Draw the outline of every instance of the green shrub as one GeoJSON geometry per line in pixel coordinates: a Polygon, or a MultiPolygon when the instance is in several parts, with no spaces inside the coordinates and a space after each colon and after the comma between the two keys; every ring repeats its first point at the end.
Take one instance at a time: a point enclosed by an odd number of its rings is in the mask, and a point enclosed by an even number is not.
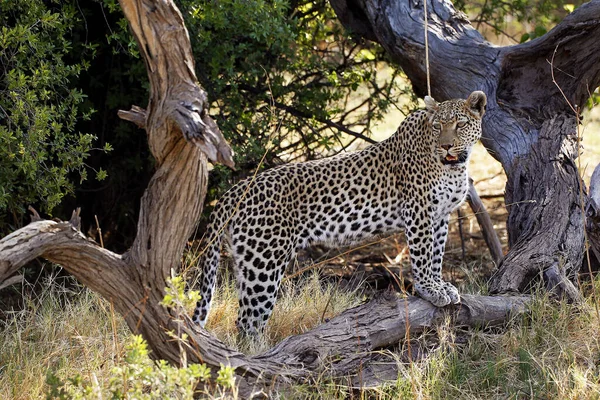
{"type": "MultiPolygon", "coordinates": [[[[208,383],[211,376],[210,368],[203,364],[193,364],[180,368],[173,366],[162,360],[153,363],[148,356],[147,343],[139,336],[133,335],[125,349],[126,353],[123,361],[120,365],[113,367],[108,384],[101,386],[98,381],[86,381],[79,375],[63,381],[50,372],[46,381],[49,387],[47,398],[52,399],[76,399],[99,398],[122,399],[163,399],[167,398],[188,399],[193,399],[195,394],[199,394],[197,387],[200,382],[208,383]]],[[[227,392],[235,391],[235,383],[232,367],[222,366],[218,372],[217,383],[216,387],[205,387],[205,394],[217,394],[213,397],[220,397],[227,392]]]]}
{"type": "Polygon", "coordinates": [[[270,142],[270,150],[265,159],[266,167],[289,161],[317,158],[343,151],[356,138],[343,132],[348,130],[368,137],[374,124],[381,120],[392,104],[400,107],[400,96],[411,91],[405,87],[406,81],[399,79],[399,73],[387,68],[384,52],[378,45],[354,42],[337,20],[334,12],[325,0],[292,2],[288,0],[231,0],[215,1],[179,0],[180,6],[191,38],[198,79],[208,92],[211,103],[211,112],[236,153],[236,163],[241,172],[237,174],[220,167],[211,174],[209,200],[216,198],[236,180],[257,168],[270,142]]]}
{"type": "MultiPolygon", "coordinates": [[[[78,120],[89,118],[94,109],[83,107],[84,94],[70,83],[88,67],[94,52],[94,45],[71,41],[69,35],[74,24],[81,23],[73,5],[63,3],[45,2],[41,0],[0,1],[0,215],[2,221],[6,221],[6,214],[13,216],[13,221],[17,224],[27,205],[33,203],[43,211],[50,212],[65,195],[73,192],[74,186],[87,178],[85,160],[92,148],[94,135],[77,132],[75,126],[78,120]]],[[[105,176],[105,172],[99,169],[97,177],[102,180],[105,176]]]]}
{"type": "MultiPolygon", "coordinates": [[[[163,399],[167,398],[192,399],[200,394],[212,398],[237,398],[237,389],[234,368],[221,364],[213,383],[211,379],[211,369],[204,364],[188,364],[181,345],[181,367],[171,365],[164,360],[152,361],[149,357],[148,345],[141,335],[132,335],[125,347],[125,355],[122,362],[112,368],[108,382],[101,383],[96,379],[86,380],[79,374],[62,380],[49,370],[46,381],[49,389],[47,395],[48,399],[75,399],[98,398],[125,399],[163,399]],[[199,387],[200,382],[205,384],[203,388],[199,387]]],[[[199,293],[194,291],[185,291],[185,281],[177,276],[169,279],[162,305],[172,310],[173,315],[187,315],[189,310],[199,299],[199,293]]],[[[169,332],[174,339],[182,344],[189,338],[180,332],[169,332]]]]}

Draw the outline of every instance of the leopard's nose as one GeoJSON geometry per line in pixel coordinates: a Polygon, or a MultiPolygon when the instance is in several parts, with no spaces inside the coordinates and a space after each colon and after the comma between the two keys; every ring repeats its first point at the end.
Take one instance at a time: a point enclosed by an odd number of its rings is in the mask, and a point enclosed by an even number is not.
{"type": "Polygon", "coordinates": [[[442,148],[447,151],[451,149],[454,146],[451,144],[442,144],[441,147],[442,148]]]}

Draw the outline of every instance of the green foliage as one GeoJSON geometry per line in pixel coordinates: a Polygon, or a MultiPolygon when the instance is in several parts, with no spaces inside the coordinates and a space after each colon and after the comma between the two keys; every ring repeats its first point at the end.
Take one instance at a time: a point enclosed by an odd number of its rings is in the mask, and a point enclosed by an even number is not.
{"type": "Polygon", "coordinates": [[[454,2],[456,8],[466,12],[471,16],[470,21],[479,29],[491,28],[495,34],[508,37],[516,43],[521,43],[542,36],[552,27],[563,19],[567,14],[571,12],[584,1],[579,0],[575,1],[569,0],[511,0],[507,1],[499,0],[458,0],[454,2]]]}
{"type": "Polygon", "coordinates": [[[235,371],[233,367],[221,364],[221,366],[218,372],[217,378],[216,380],[217,384],[221,386],[226,389],[231,389],[235,388],[235,371]]]}
{"type": "MultiPolygon", "coordinates": [[[[88,178],[85,163],[96,137],[76,131],[76,122],[90,118],[94,110],[83,105],[86,96],[70,83],[76,79],[88,68],[95,51],[95,45],[81,42],[75,43],[69,37],[73,26],[81,22],[73,4],[50,3],[40,0],[0,1],[0,216],[21,214],[28,204],[33,204],[47,212],[51,212],[64,196],[73,192],[75,186],[88,178]]],[[[98,170],[98,178],[105,178],[105,172],[98,170]]]]}
{"type": "MultiPolygon", "coordinates": [[[[125,348],[125,356],[123,362],[113,368],[111,372],[111,377],[106,385],[102,386],[96,381],[88,382],[79,375],[62,380],[55,376],[52,372],[48,373],[46,382],[49,388],[47,394],[47,399],[76,399],[99,398],[122,399],[162,399],[166,398],[193,399],[194,394],[198,394],[197,387],[200,382],[208,382],[211,377],[210,368],[203,364],[193,364],[180,368],[170,365],[164,360],[153,362],[149,359],[147,343],[138,335],[133,335],[125,348]]],[[[232,374],[233,368],[222,366],[218,372],[217,387],[211,391],[222,393],[231,388],[234,382],[221,377],[228,377],[232,374]]]]}
{"type": "MultiPolygon", "coordinates": [[[[399,96],[408,90],[399,86],[396,71],[385,77],[379,71],[385,60],[383,49],[372,44],[354,43],[343,29],[326,1],[252,0],[231,0],[213,1],[179,0],[191,38],[198,79],[210,94],[211,112],[235,151],[237,166],[245,173],[257,167],[270,141],[273,145],[265,160],[266,167],[291,160],[316,158],[342,151],[356,138],[344,134],[341,128],[368,136],[374,123],[380,120],[392,104],[399,104],[399,96]]],[[[230,186],[231,172],[221,168],[212,175],[212,187],[217,186],[219,191],[230,186]]],[[[213,199],[219,193],[211,193],[213,199]]]]}
{"type": "MultiPolygon", "coordinates": [[[[211,382],[212,374],[210,368],[204,364],[188,364],[182,352],[181,367],[173,366],[163,360],[154,362],[150,360],[147,342],[139,335],[132,335],[125,347],[125,354],[122,361],[111,369],[108,380],[100,384],[97,379],[86,380],[79,374],[61,379],[50,369],[47,374],[46,383],[48,387],[47,399],[77,399],[100,398],[123,399],[161,399],[165,398],[192,399],[200,395],[211,398],[237,398],[237,392],[234,367],[222,364],[216,374],[216,378],[211,382]],[[199,386],[200,382],[205,384],[203,389],[199,386]]],[[[186,308],[192,307],[199,298],[198,292],[185,292],[185,282],[179,275],[168,280],[168,286],[165,290],[166,294],[161,305],[184,312],[186,308]]],[[[171,333],[173,339],[182,342],[187,341],[187,335],[171,333]]]]}
{"type": "Polygon", "coordinates": [[[165,307],[182,311],[187,314],[189,314],[184,310],[192,310],[200,299],[200,295],[198,291],[190,290],[186,290],[186,281],[180,276],[175,276],[175,277],[167,279],[167,286],[165,289],[165,295],[161,303],[165,307]]]}

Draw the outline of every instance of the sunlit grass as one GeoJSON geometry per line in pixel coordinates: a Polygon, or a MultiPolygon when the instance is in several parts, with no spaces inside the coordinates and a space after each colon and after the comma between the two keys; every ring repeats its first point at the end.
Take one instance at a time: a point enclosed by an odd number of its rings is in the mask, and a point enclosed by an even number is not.
{"type": "MultiPolygon", "coordinates": [[[[600,399],[600,326],[590,297],[582,307],[560,303],[538,293],[528,314],[514,319],[502,328],[463,330],[449,325],[429,334],[429,339],[412,338],[416,341],[433,339],[434,344],[424,358],[404,364],[398,356],[390,355],[398,363],[400,372],[397,380],[373,389],[348,388],[344,380],[335,382],[323,377],[314,385],[293,387],[284,398],[345,399],[350,398],[403,399],[421,398],[426,399],[504,399],[511,398],[600,399]]],[[[8,399],[45,399],[47,371],[51,371],[62,379],[79,375],[88,380],[97,380],[102,387],[111,377],[110,370],[124,362],[122,353],[130,334],[121,317],[112,315],[108,304],[92,292],[73,283],[50,279],[41,294],[22,297],[27,306],[23,311],[13,314],[0,328],[0,397],[8,399]]],[[[215,335],[230,345],[252,353],[260,352],[287,336],[305,331],[363,300],[361,293],[341,291],[335,283],[324,284],[317,274],[311,272],[298,281],[285,284],[263,340],[250,343],[239,343],[235,326],[237,311],[237,298],[234,284],[230,281],[218,288],[208,327],[215,335]]],[[[463,292],[485,293],[485,280],[477,279],[460,287],[463,292]]]]}
{"type": "MultiPolygon", "coordinates": [[[[397,381],[380,387],[354,390],[355,398],[404,399],[600,399],[600,327],[589,298],[584,307],[555,302],[540,293],[535,298],[529,314],[513,319],[505,328],[485,329],[465,331],[450,327],[442,328],[443,334],[438,334],[439,346],[423,359],[410,363],[398,363],[400,371],[397,381]],[[454,341],[458,336],[469,340],[454,341]]],[[[337,399],[348,398],[349,388],[324,382],[309,392],[305,387],[297,388],[297,399],[310,392],[314,398],[327,393],[337,399]]]]}
{"type": "Polygon", "coordinates": [[[304,332],[320,324],[326,319],[338,314],[344,310],[358,304],[362,300],[359,292],[350,292],[339,290],[336,284],[321,282],[318,272],[311,272],[299,280],[284,282],[280,290],[279,295],[272,314],[269,320],[263,336],[256,341],[250,342],[246,341],[240,342],[235,324],[238,308],[237,294],[233,280],[227,279],[217,292],[211,306],[207,327],[217,337],[232,347],[240,349],[250,353],[256,353],[267,349],[289,336],[304,332]]]}

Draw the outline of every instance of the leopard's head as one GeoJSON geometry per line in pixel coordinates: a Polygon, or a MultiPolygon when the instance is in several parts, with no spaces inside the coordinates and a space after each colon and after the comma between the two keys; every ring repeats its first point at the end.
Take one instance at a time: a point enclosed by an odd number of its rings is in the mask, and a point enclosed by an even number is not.
{"type": "Polygon", "coordinates": [[[443,164],[450,165],[466,163],[474,145],[481,138],[481,121],[484,114],[487,100],[485,93],[481,91],[474,91],[465,99],[455,99],[438,103],[429,96],[424,97],[429,119],[429,126],[433,134],[437,139],[436,152],[443,164]]]}

